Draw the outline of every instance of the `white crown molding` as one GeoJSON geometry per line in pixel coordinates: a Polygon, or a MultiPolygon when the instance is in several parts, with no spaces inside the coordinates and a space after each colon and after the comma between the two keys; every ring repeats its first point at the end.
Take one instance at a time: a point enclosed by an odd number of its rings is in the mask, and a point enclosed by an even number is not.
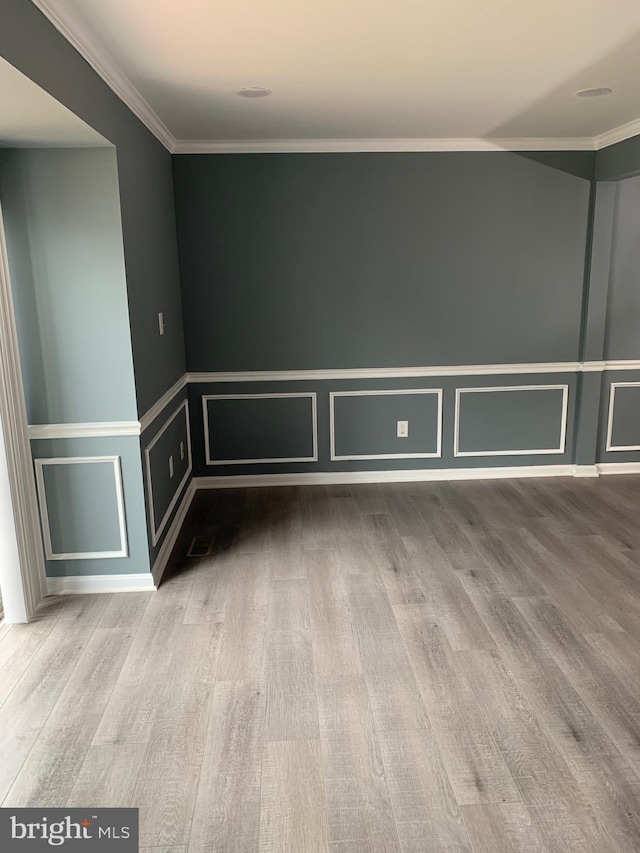
{"type": "Polygon", "coordinates": [[[119,67],[110,52],[96,40],[72,14],[53,0],[31,0],[35,5],[117,95],[169,151],[176,154],[201,153],[262,153],[399,152],[492,151],[592,151],[601,149],[640,134],[640,117],[593,137],[531,138],[429,138],[319,139],[223,140],[177,140],[161,119],[119,67]]]}
{"type": "Polygon", "coordinates": [[[233,140],[177,140],[173,149],[174,154],[207,153],[215,154],[244,153],[318,153],[385,152],[520,151],[596,150],[593,138],[571,138],[499,138],[493,139],[471,138],[421,138],[315,139],[233,140]]]}
{"type": "Polygon", "coordinates": [[[640,118],[638,118],[598,135],[594,139],[595,149],[600,150],[638,135],[640,135],[640,118]]]}
{"type": "Polygon", "coordinates": [[[151,573],[137,573],[135,574],[96,575],[83,575],[52,577],[47,578],[47,595],[83,594],[129,592],[140,591],[154,591],[155,587],[151,573]]]}
{"type": "Polygon", "coordinates": [[[48,424],[29,425],[28,430],[29,438],[33,440],[71,438],[98,437],[131,436],[138,436],[142,433],[139,421],[128,421],[126,422],[103,422],[48,424]]]}
{"type": "Polygon", "coordinates": [[[112,90],[149,130],[170,152],[174,149],[176,142],[175,138],[157,114],[118,66],[115,60],[108,50],[94,38],[70,12],[54,0],[31,0],[34,4],[60,33],[77,51],[112,90]]]}

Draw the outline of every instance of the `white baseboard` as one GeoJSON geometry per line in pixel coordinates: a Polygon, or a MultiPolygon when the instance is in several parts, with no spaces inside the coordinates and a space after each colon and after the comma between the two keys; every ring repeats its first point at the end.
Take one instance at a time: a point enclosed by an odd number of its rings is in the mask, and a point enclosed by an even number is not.
{"type": "Polygon", "coordinates": [[[629,474],[640,473],[640,462],[623,462],[621,463],[601,463],[596,466],[599,474],[600,475],[629,474]]]}
{"type": "Polygon", "coordinates": [[[139,573],[135,574],[97,575],[80,575],[61,577],[47,577],[47,595],[106,593],[142,591],[153,591],[155,587],[151,573],[139,573]]]}
{"type": "Polygon", "coordinates": [[[157,589],[166,568],[167,562],[170,556],[180,531],[197,489],[193,479],[186,490],[182,500],[155,560],[152,569],[152,575],[154,584],[157,589]]]}
{"type": "Polygon", "coordinates": [[[599,477],[598,467],[597,465],[573,465],[573,477],[599,477]]]}
{"type": "Polygon", "coordinates": [[[574,465],[540,465],[538,466],[525,466],[441,469],[422,469],[344,472],[334,471],[328,472],[216,476],[194,478],[193,482],[197,489],[212,489],[288,485],[337,485],[367,483],[412,482],[493,479],[503,479],[564,476],[575,476],[574,465]]]}

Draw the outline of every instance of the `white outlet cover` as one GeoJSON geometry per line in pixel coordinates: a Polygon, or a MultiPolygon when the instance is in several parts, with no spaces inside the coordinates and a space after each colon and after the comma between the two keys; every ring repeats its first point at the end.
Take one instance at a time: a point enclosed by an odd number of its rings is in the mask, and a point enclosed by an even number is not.
{"type": "Polygon", "coordinates": [[[169,456],[169,473],[171,479],[174,475],[174,465],[173,456],[169,456]]]}
{"type": "Polygon", "coordinates": [[[180,443],[180,457],[182,461],[184,458],[184,443],[182,440],[180,443]]]}
{"type": "Polygon", "coordinates": [[[162,336],[163,335],[165,330],[163,312],[159,312],[158,315],[159,334],[162,336]]]}
{"type": "Polygon", "coordinates": [[[397,423],[397,437],[400,438],[408,437],[409,431],[409,421],[402,421],[398,420],[397,423]]]}

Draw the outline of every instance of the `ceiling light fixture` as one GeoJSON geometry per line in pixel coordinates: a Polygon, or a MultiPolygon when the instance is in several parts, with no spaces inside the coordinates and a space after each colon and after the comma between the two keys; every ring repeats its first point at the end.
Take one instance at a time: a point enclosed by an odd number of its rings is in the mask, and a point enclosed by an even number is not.
{"type": "Polygon", "coordinates": [[[580,90],[575,92],[575,96],[582,98],[591,98],[603,96],[608,95],[612,93],[612,89],[608,87],[596,87],[592,88],[588,88],[580,90]]]}
{"type": "Polygon", "coordinates": [[[236,94],[241,97],[252,99],[265,98],[272,94],[272,90],[262,87],[245,87],[236,92],[236,94]]]}

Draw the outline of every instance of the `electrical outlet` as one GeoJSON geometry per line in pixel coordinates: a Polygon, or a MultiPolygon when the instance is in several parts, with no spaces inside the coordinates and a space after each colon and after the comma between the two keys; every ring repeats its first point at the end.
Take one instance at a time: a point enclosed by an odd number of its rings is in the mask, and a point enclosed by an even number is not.
{"type": "Polygon", "coordinates": [[[183,460],[185,455],[184,448],[184,443],[182,440],[180,443],[180,459],[183,460]]]}
{"type": "Polygon", "coordinates": [[[158,317],[159,333],[161,336],[164,335],[165,328],[164,323],[164,319],[163,312],[159,312],[158,317]]]}
{"type": "Polygon", "coordinates": [[[409,421],[397,421],[397,438],[404,438],[408,437],[409,433],[409,421]]]}
{"type": "Polygon", "coordinates": [[[168,461],[170,478],[174,477],[174,465],[173,456],[170,456],[168,461]]]}

